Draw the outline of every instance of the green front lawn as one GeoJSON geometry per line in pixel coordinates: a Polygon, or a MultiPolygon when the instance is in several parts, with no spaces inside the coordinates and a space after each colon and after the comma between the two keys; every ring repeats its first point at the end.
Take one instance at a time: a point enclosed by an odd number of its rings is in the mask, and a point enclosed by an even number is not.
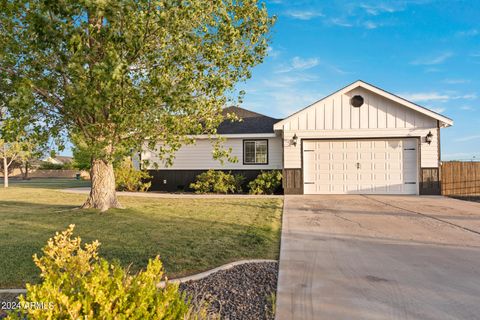
{"type": "MultiPolygon", "coordinates": [[[[85,200],[86,195],[69,194],[49,189],[55,184],[52,179],[46,189],[39,183],[14,185],[6,190],[0,189],[0,287],[23,287],[25,283],[38,281],[38,271],[32,261],[32,254],[38,253],[55,231],[65,230],[70,223],[76,224],[76,234],[82,237],[83,241],[91,241],[97,239],[101,242],[100,254],[107,259],[118,259],[126,266],[131,264],[134,271],[145,266],[149,258],[160,255],[169,277],[174,277],[198,272],[236,260],[250,258],[278,259],[279,249],[280,221],[282,206],[282,199],[161,199],[134,197],[120,197],[121,202],[128,208],[123,210],[114,209],[102,214],[94,210],[73,210],[85,200]]],[[[59,182],[56,187],[63,187],[67,184],[59,182]]]]}
{"type": "MultiPolygon", "coordinates": [[[[70,188],[86,187],[90,187],[90,181],[86,180],[81,180],[62,178],[32,178],[31,180],[13,179],[9,179],[9,185],[13,187],[32,188],[57,189],[70,188]]],[[[0,187],[3,187],[3,178],[0,178],[0,187]]]]}

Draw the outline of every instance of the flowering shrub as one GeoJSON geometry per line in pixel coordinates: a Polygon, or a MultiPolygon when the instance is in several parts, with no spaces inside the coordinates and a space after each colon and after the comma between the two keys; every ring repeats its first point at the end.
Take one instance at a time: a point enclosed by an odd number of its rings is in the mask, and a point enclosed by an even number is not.
{"type": "Polygon", "coordinates": [[[249,183],[249,194],[272,194],[280,190],[282,182],[282,176],[281,172],[277,170],[269,171],[264,172],[262,171],[257,177],[257,178],[249,183]]]}
{"type": "Polygon", "coordinates": [[[241,193],[242,189],[241,185],[245,179],[245,177],[241,175],[234,175],[220,171],[212,170],[199,174],[196,178],[196,182],[190,184],[190,188],[192,188],[197,193],[241,193]]]}
{"type": "Polygon", "coordinates": [[[146,270],[133,275],[120,266],[118,262],[110,263],[106,260],[98,256],[99,241],[95,241],[82,247],[80,237],[72,238],[74,225],[70,225],[67,230],[56,234],[43,249],[43,256],[39,258],[34,254],[34,262],[41,272],[41,284],[27,284],[27,295],[19,297],[20,305],[29,305],[29,302],[44,303],[45,308],[27,308],[9,315],[10,319],[143,319],[199,319],[205,316],[202,310],[193,312],[183,296],[178,292],[178,285],[168,283],[162,288],[158,287],[163,275],[162,264],[158,257],[149,261],[146,270]]]}
{"type": "Polygon", "coordinates": [[[138,170],[133,167],[133,161],[129,158],[125,158],[119,165],[114,168],[115,175],[116,191],[126,191],[137,192],[135,191],[146,192],[150,187],[152,182],[145,182],[143,181],[152,177],[146,171],[138,170]]]}

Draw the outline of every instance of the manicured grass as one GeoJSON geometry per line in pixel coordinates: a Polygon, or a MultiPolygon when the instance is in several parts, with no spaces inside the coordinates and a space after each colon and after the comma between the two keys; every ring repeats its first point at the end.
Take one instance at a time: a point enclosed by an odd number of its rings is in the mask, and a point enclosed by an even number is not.
{"type": "MultiPolygon", "coordinates": [[[[29,180],[15,179],[9,179],[9,185],[13,187],[32,188],[58,189],[71,188],[86,187],[90,187],[90,181],[86,180],[81,180],[62,178],[33,178],[29,180]]],[[[1,178],[1,183],[0,187],[3,187],[3,178],[1,178]]]]}
{"type": "MultiPolygon", "coordinates": [[[[280,221],[282,203],[282,199],[160,199],[133,197],[120,197],[121,202],[128,208],[123,210],[114,209],[102,214],[94,210],[75,210],[85,199],[85,195],[61,193],[62,191],[40,188],[38,182],[31,187],[24,183],[21,187],[14,186],[5,190],[0,190],[0,287],[23,287],[25,283],[38,281],[38,271],[32,261],[32,254],[40,253],[48,238],[52,237],[56,231],[65,230],[69,224],[76,224],[76,234],[88,242],[97,239],[101,242],[100,255],[108,259],[118,259],[125,267],[131,264],[133,271],[146,266],[149,258],[160,255],[169,277],[174,277],[198,272],[236,260],[250,258],[278,259],[279,249],[280,221]]],[[[67,185],[59,182],[56,187],[67,185]]],[[[51,182],[47,187],[51,188],[55,183],[51,182]]]]}

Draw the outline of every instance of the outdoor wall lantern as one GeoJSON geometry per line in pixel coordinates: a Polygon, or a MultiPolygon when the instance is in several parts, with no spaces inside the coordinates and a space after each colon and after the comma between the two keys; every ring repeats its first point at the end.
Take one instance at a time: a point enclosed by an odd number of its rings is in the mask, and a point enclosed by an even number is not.
{"type": "Polygon", "coordinates": [[[433,135],[430,130],[429,133],[426,135],[425,140],[428,144],[431,144],[433,136],[433,135]]]}
{"type": "Polygon", "coordinates": [[[292,142],[293,146],[296,146],[298,141],[298,137],[295,133],[294,136],[292,138],[292,142]]]}

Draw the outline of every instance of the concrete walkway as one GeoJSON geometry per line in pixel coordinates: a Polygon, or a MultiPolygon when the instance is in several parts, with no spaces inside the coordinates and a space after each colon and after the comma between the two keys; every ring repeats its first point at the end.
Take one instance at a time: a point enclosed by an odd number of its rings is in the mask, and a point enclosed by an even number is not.
{"type": "Polygon", "coordinates": [[[329,319],[478,319],[480,314],[480,204],[441,197],[333,195],[329,196],[285,196],[277,299],[276,320],[329,319]]]}
{"type": "MultiPolygon", "coordinates": [[[[147,198],[172,198],[195,199],[222,199],[226,198],[231,199],[239,199],[246,198],[244,199],[261,198],[283,198],[283,195],[260,195],[238,194],[205,194],[183,193],[172,193],[150,192],[127,192],[123,191],[121,192],[117,192],[117,195],[122,196],[144,197],[147,198]]],[[[80,188],[73,188],[61,189],[60,191],[68,193],[87,194],[91,191],[89,187],[82,187],[80,188]]]]}

